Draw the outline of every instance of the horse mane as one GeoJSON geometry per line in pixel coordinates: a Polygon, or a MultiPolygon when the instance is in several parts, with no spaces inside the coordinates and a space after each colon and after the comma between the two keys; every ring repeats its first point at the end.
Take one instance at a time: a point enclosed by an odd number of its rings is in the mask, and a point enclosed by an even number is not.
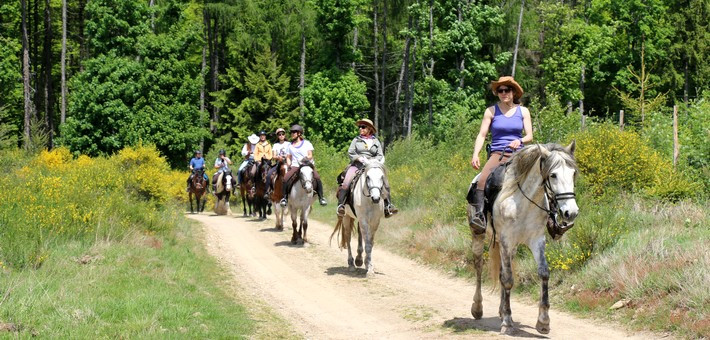
{"type": "Polygon", "coordinates": [[[500,198],[507,197],[517,190],[517,183],[522,183],[527,177],[536,164],[541,161],[540,173],[543,179],[549,177],[551,171],[559,166],[564,162],[570,167],[575,170],[575,174],[579,172],[574,156],[564,147],[555,143],[550,143],[546,144],[535,144],[526,146],[516,153],[511,157],[510,164],[506,173],[500,198]]]}
{"type": "Polygon", "coordinates": [[[375,161],[369,161],[365,166],[363,172],[367,172],[369,170],[374,168],[378,168],[381,169],[386,175],[386,169],[383,163],[382,163],[375,161]]]}

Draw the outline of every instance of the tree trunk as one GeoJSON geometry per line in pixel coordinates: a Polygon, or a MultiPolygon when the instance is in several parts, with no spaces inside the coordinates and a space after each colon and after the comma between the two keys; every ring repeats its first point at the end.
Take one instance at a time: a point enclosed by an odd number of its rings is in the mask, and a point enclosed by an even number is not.
{"type": "MultiPolygon", "coordinates": [[[[429,77],[432,78],[433,76],[434,62],[433,45],[434,47],[433,32],[433,26],[434,28],[433,19],[433,12],[434,0],[430,0],[429,7],[429,29],[430,49],[429,72],[429,77]]],[[[428,124],[430,128],[433,124],[433,105],[432,94],[430,90],[426,92],[428,92],[428,124]]]]}
{"type": "Polygon", "coordinates": [[[514,46],[513,64],[511,74],[512,77],[515,77],[516,66],[517,62],[517,58],[519,46],[519,42],[521,30],[523,15],[524,8],[525,4],[525,0],[522,0],[520,9],[519,18],[517,29],[515,48],[514,46]]]}
{"type": "MultiPolygon", "coordinates": [[[[415,75],[414,71],[415,67],[411,67],[412,71],[409,81],[406,104],[407,106],[407,117],[406,136],[409,137],[411,136],[412,126],[413,104],[414,91],[415,75]]],[[[412,58],[411,65],[416,65],[416,55],[418,42],[416,36],[414,40],[414,45],[412,49],[412,58]]],[[[419,30],[418,23],[417,25],[417,33],[419,30]]]]}
{"type": "Polygon", "coordinates": [[[304,95],[305,81],[306,59],[306,47],[305,24],[302,18],[301,26],[302,24],[301,35],[301,50],[300,61],[299,84],[299,105],[300,113],[301,117],[304,117],[304,95]]]}
{"type": "Polygon", "coordinates": [[[689,65],[688,58],[687,54],[686,54],[684,62],[684,91],[683,98],[686,109],[685,110],[686,115],[687,113],[687,109],[689,106],[688,98],[689,92],[689,65]]]}
{"type": "Polygon", "coordinates": [[[44,87],[44,114],[45,124],[48,131],[48,144],[47,146],[50,150],[53,146],[54,128],[53,112],[54,106],[54,99],[52,81],[52,65],[51,61],[52,51],[52,36],[51,23],[50,2],[49,0],[45,0],[44,19],[45,28],[43,52],[43,63],[44,87]]]}
{"type": "Polygon", "coordinates": [[[149,6],[151,13],[151,20],[150,18],[151,25],[151,29],[154,34],[155,32],[155,26],[154,7],[155,0],[150,0],[149,2],[149,6]]]}
{"type": "Polygon", "coordinates": [[[645,96],[646,84],[645,61],[645,50],[644,35],[642,35],[641,58],[641,80],[640,99],[640,103],[641,121],[643,124],[645,117],[645,96]]]}
{"type": "MultiPolygon", "coordinates": [[[[405,90],[406,94],[404,95],[408,95],[408,79],[410,47],[411,41],[410,34],[412,27],[412,22],[413,20],[411,15],[409,15],[408,22],[407,31],[407,35],[404,46],[402,60],[399,77],[397,84],[396,92],[395,97],[395,110],[397,115],[401,114],[402,118],[402,122],[404,123],[404,117],[406,109],[406,104],[404,110],[400,113],[400,99],[403,85],[406,86],[405,90]]],[[[394,135],[396,123],[394,118],[392,121],[392,131],[394,135]]]]}
{"type": "Polygon", "coordinates": [[[580,114],[584,115],[585,111],[584,110],[584,96],[585,76],[585,67],[584,63],[581,67],[580,84],[580,88],[581,96],[579,100],[579,108],[580,114]]]}
{"type": "Polygon", "coordinates": [[[386,109],[386,77],[387,43],[387,0],[383,1],[382,33],[383,43],[382,59],[381,78],[381,98],[380,96],[381,104],[381,113],[383,121],[383,125],[387,118],[386,109]]]}
{"type": "Polygon", "coordinates": [[[23,76],[24,98],[24,146],[25,150],[29,150],[30,138],[30,120],[34,113],[33,112],[34,108],[31,96],[30,79],[30,64],[29,47],[27,27],[27,5],[26,0],[20,0],[21,4],[21,21],[23,58],[23,76]]]}
{"type": "MultiPolygon", "coordinates": [[[[459,72],[459,82],[457,90],[462,88],[463,87],[464,79],[464,73],[463,75],[465,64],[465,60],[461,53],[459,52],[456,57],[457,59],[457,68],[459,72]]],[[[460,24],[461,23],[463,19],[463,15],[461,5],[461,0],[457,1],[457,20],[460,24]]]]}
{"type": "MultiPolygon", "coordinates": [[[[202,50],[201,69],[200,76],[202,83],[200,90],[200,106],[199,127],[202,128],[204,127],[205,119],[205,113],[206,109],[205,100],[206,84],[205,80],[206,62],[206,51],[207,47],[203,44],[202,50]]],[[[204,137],[202,137],[200,141],[200,150],[204,150],[204,137]]],[[[207,38],[205,36],[206,34],[203,28],[203,38],[207,38]]]]}
{"type": "MultiPolygon", "coordinates": [[[[358,43],[358,36],[359,31],[357,26],[354,27],[353,42],[353,46],[352,51],[353,55],[355,55],[357,51],[358,43]]],[[[353,57],[353,60],[351,64],[351,69],[355,70],[355,61],[353,57]]]]}
{"type": "Polygon", "coordinates": [[[66,119],[66,97],[67,93],[66,82],[66,40],[67,5],[66,0],[62,0],[62,39],[61,62],[61,109],[60,124],[64,124],[66,119]]]}
{"type": "Polygon", "coordinates": [[[84,25],[85,19],[84,15],[85,5],[85,0],[79,0],[79,30],[78,34],[79,46],[79,71],[81,72],[84,70],[83,61],[87,59],[88,54],[86,49],[86,45],[84,33],[84,25]]]}
{"type": "Polygon", "coordinates": [[[377,4],[377,0],[373,0],[373,37],[374,63],[373,70],[375,87],[374,102],[374,119],[375,129],[379,131],[379,105],[380,87],[378,69],[378,62],[379,64],[378,55],[379,46],[378,43],[378,30],[377,11],[378,13],[377,4]]]}
{"type": "MultiPolygon", "coordinates": [[[[537,79],[539,79],[538,85],[538,89],[540,96],[540,101],[544,106],[546,102],[546,97],[544,81],[542,81],[544,78],[544,69],[539,65],[542,65],[544,58],[545,44],[545,23],[544,18],[541,22],[541,28],[538,39],[539,39],[539,55],[536,66],[537,70],[537,79]]],[[[542,17],[542,15],[539,16],[542,17]]]]}

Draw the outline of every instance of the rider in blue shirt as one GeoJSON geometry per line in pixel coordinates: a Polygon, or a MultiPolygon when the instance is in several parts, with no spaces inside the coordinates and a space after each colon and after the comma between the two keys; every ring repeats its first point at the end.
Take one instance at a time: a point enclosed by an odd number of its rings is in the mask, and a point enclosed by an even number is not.
{"type": "Polygon", "coordinates": [[[201,150],[197,150],[194,152],[194,156],[191,160],[189,166],[191,173],[187,181],[188,191],[189,192],[190,183],[196,171],[201,170],[203,171],[203,177],[207,183],[206,187],[209,188],[209,179],[205,171],[205,165],[204,167],[205,161],[202,157],[201,150]]]}

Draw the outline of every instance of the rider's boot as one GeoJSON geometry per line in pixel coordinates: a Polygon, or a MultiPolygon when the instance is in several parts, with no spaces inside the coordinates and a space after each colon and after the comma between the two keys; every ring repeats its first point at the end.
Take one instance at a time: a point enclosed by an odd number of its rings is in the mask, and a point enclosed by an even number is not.
{"type": "Polygon", "coordinates": [[[348,190],[339,187],[337,194],[338,203],[337,210],[336,209],[337,216],[341,217],[345,215],[345,201],[347,197],[348,190]]]}
{"type": "Polygon", "coordinates": [[[470,217],[469,225],[473,230],[477,234],[481,234],[485,232],[486,227],[486,223],[485,216],[483,211],[484,205],[484,190],[476,189],[474,194],[473,201],[472,205],[474,209],[474,215],[470,217]]]}
{"type": "Polygon", "coordinates": [[[385,199],[384,202],[384,208],[385,218],[388,218],[398,213],[398,209],[391,203],[391,199],[385,199]]]}
{"type": "Polygon", "coordinates": [[[288,204],[288,194],[290,190],[290,185],[289,187],[288,183],[283,183],[282,189],[283,195],[283,197],[281,201],[280,200],[280,204],[282,207],[286,207],[288,204]]]}
{"type": "Polygon", "coordinates": [[[327,202],[324,197],[323,192],[323,187],[322,183],[320,179],[317,179],[317,188],[316,188],[318,196],[319,196],[319,201],[320,205],[324,206],[327,205],[327,202]]]}

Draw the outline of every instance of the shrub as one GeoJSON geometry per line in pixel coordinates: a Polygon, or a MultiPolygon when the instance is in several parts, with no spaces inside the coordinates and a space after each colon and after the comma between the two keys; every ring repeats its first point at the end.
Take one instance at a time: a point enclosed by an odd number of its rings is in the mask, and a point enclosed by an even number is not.
{"type": "Polygon", "coordinates": [[[619,190],[630,190],[641,191],[645,190],[652,195],[664,198],[677,199],[693,195],[692,186],[684,184],[689,180],[683,178],[681,174],[673,170],[672,165],[669,161],[663,158],[636,133],[632,131],[621,131],[616,127],[610,124],[601,124],[591,127],[587,130],[574,134],[570,137],[577,141],[577,149],[575,156],[589,189],[594,195],[609,194],[619,190]]]}

